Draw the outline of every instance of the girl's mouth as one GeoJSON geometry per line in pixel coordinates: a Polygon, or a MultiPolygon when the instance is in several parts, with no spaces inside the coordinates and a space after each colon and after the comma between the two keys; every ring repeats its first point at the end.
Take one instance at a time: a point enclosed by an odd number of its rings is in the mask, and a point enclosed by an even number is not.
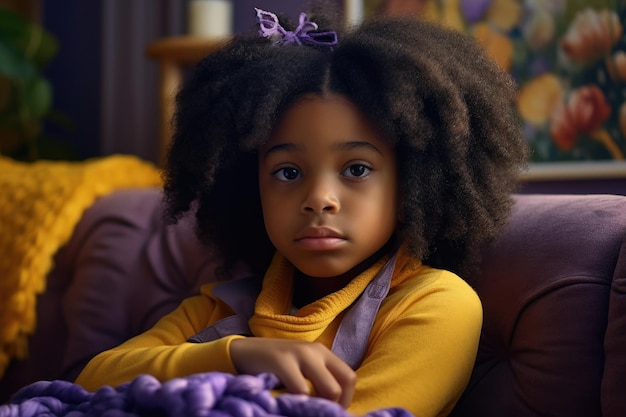
{"type": "Polygon", "coordinates": [[[300,246],[307,249],[312,250],[331,250],[336,249],[347,242],[346,239],[337,237],[332,237],[305,237],[296,239],[296,243],[300,246]]]}
{"type": "Polygon", "coordinates": [[[329,250],[336,249],[347,242],[347,238],[339,232],[329,227],[308,227],[303,230],[296,236],[295,241],[297,244],[304,248],[312,250],[329,250]]]}

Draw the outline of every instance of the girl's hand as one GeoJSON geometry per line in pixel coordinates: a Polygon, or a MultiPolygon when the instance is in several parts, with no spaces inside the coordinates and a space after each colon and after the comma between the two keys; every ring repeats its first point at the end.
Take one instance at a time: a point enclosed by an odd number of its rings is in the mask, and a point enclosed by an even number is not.
{"type": "Polygon", "coordinates": [[[247,374],[272,373],[276,375],[289,393],[311,395],[307,380],[309,380],[318,396],[337,402],[345,408],[351,403],[355,388],[356,380],[356,373],[344,362],[323,345],[318,343],[279,339],[255,337],[250,337],[232,340],[230,348],[231,357],[235,366],[240,373],[247,374]]]}

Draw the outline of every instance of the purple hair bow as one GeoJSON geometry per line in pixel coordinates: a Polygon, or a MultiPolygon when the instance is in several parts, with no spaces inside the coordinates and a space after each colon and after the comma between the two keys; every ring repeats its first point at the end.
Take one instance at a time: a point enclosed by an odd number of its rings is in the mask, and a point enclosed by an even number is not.
{"type": "Polygon", "coordinates": [[[272,40],[277,45],[290,44],[294,43],[299,45],[304,44],[317,46],[332,47],[337,45],[337,35],[335,31],[321,32],[311,32],[317,30],[318,26],[316,23],[309,21],[305,13],[300,13],[298,26],[293,32],[285,30],[280,24],[277,16],[273,13],[265,11],[255,8],[260,27],[260,35],[272,40]]]}

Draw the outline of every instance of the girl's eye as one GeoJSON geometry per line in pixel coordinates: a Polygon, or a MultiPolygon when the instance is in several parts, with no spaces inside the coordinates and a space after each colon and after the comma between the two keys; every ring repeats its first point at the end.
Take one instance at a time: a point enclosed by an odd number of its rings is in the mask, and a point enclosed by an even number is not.
{"type": "Polygon", "coordinates": [[[275,171],[273,174],[276,178],[282,181],[292,181],[296,179],[300,178],[301,174],[299,170],[295,168],[291,167],[284,167],[286,168],[281,168],[275,171]]]}
{"type": "Polygon", "coordinates": [[[350,166],[342,173],[342,174],[347,177],[356,178],[362,178],[366,176],[371,172],[371,168],[365,165],[361,164],[355,164],[350,166]]]}

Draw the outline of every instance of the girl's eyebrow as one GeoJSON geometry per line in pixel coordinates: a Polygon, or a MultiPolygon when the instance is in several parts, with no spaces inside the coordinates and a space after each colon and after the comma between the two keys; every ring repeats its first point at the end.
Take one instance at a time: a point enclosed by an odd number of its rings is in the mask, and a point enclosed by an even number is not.
{"type": "Polygon", "coordinates": [[[383,154],[376,146],[369,142],[365,141],[350,141],[346,142],[342,142],[333,147],[340,151],[358,149],[367,149],[372,150],[381,155],[383,154]]]}
{"type": "MultiPolygon", "coordinates": [[[[340,151],[344,151],[356,149],[368,149],[373,151],[381,155],[384,155],[376,146],[369,142],[365,141],[350,141],[346,142],[341,142],[333,146],[333,149],[340,151]]],[[[266,151],[264,155],[264,159],[273,153],[283,151],[304,151],[305,147],[301,145],[290,143],[284,143],[273,146],[266,151]]]]}
{"type": "Polygon", "coordinates": [[[304,151],[304,146],[298,145],[291,143],[281,143],[283,144],[278,144],[273,146],[266,151],[263,156],[265,160],[267,158],[273,153],[274,153],[282,151],[304,151]]]}

